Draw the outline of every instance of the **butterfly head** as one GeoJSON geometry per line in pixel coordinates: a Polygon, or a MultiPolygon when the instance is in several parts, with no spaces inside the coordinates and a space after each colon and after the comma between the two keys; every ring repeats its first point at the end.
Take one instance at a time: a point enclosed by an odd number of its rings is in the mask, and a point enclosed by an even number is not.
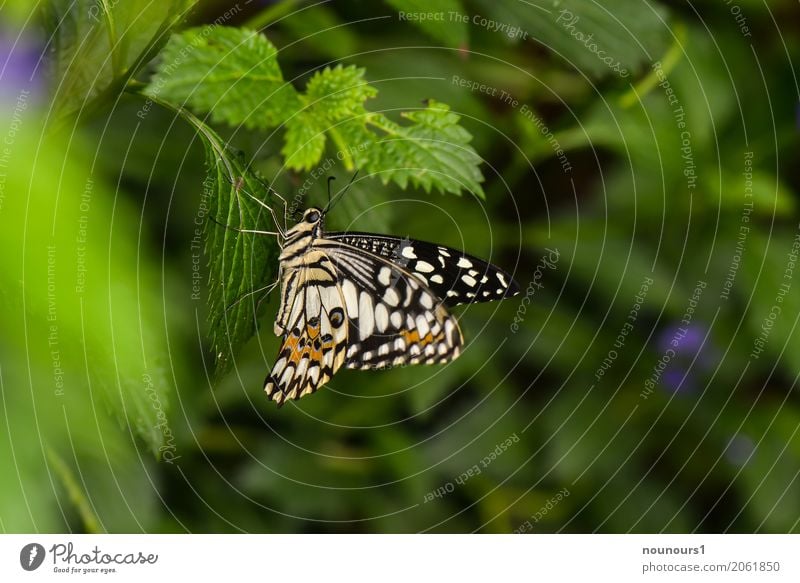
{"type": "Polygon", "coordinates": [[[324,211],[316,207],[310,207],[304,211],[302,218],[290,229],[286,233],[285,241],[283,246],[284,250],[284,254],[293,255],[309,247],[315,239],[319,238],[322,234],[324,219],[324,211]]]}

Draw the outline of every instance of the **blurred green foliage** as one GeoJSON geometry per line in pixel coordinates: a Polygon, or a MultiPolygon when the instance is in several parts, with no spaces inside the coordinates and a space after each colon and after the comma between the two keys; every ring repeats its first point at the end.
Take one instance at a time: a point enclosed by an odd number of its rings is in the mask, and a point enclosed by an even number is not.
{"type": "Polygon", "coordinates": [[[737,2],[745,21],[718,3],[618,2],[493,2],[486,0],[354,2],[149,2],[72,3],[4,4],[0,40],[6,65],[0,75],[0,234],[6,255],[0,286],[0,408],[5,427],[0,433],[0,526],[4,531],[217,532],[578,532],[797,532],[800,519],[800,405],[795,388],[800,369],[797,194],[798,94],[793,56],[800,45],[791,2],[737,2]],[[326,202],[326,176],[346,184],[355,165],[366,169],[328,218],[328,228],[394,233],[462,248],[514,272],[525,296],[458,310],[468,347],[452,365],[371,372],[342,371],[320,392],[278,410],[262,394],[262,382],[278,348],[272,330],[277,298],[248,295],[275,272],[275,249],[257,252],[250,239],[208,221],[209,210],[229,226],[269,228],[270,221],[240,190],[270,200],[267,185],[301,206],[326,202]],[[405,179],[381,176],[391,160],[341,159],[341,144],[358,146],[352,134],[330,136],[330,127],[355,116],[372,116],[386,126],[368,130],[382,140],[388,128],[449,127],[448,148],[400,168],[405,179]],[[211,23],[228,27],[202,37],[217,57],[180,45],[211,23]],[[254,62],[230,57],[244,39],[266,51],[254,62]],[[261,75],[227,94],[225,70],[261,75]],[[339,108],[318,107],[318,100],[345,92],[339,108]],[[215,379],[215,360],[226,343],[230,356],[215,379]],[[283,92],[294,105],[270,102],[270,91],[283,92]],[[449,188],[435,181],[437,171],[462,185],[449,188]],[[420,12],[442,14],[441,20],[399,17],[420,12]],[[463,189],[486,197],[453,195],[463,189]]]}

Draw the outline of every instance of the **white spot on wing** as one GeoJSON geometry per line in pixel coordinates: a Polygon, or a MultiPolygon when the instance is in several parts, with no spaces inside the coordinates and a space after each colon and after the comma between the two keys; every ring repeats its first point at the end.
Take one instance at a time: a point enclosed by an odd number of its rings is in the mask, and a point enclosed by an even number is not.
{"type": "Polygon", "coordinates": [[[474,287],[477,283],[475,279],[472,276],[468,275],[464,275],[460,278],[463,282],[471,287],[474,287]]]}
{"type": "Polygon", "coordinates": [[[394,288],[388,288],[385,293],[383,298],[386,303],[391,306],[394,307],[398,305],[400,300],[399,296],[397,292],[394,288]]]}
{"type": "Polygon", "coordinates": [[[372,335],[374,326],[374,316],[372,298],[365,292],[361,292],[359,299],[358,315],[359,335],[361,341],[372,335]]]}
{"type": "Polygon", "coordinates": [[[430,327],[426,315],[419,314],[416,319],[417,328],[420,338],[422,338],[426,336],[430,330],[430,327]]]}
{"type": "Polygon", "coordinates": [[[441,274],[435,274],[429,277],[430,281],[434,283],[441,284],[443,283],[443,278],[441,274]]]}
{"type": "Polygon", "coordinates": [[[402,256],[408,259],[416,259],[417,257],[414,251],[414,250],[413,246],[406,246],[402,248],[401,254],[402,256]]]}
{"type": "Polygon", "coordinates": [[[434,266],[429,263],[425,261],[418,261],[415,266],[416,271],[424,273],[429,273],[434,270],[434,266]]]}
{"type": "Polygon", "coordinates": [[[433,307],[433,299],[430,294],[424,293],[423,293],[420,298],[420,304],[424,306],[425,308],[430,309],[433,307]]]}
{"type": "Polygon", "coordinates": [[[402,314],[398,311],[393,311],[390,317],[390,320],[393,327],[399,329],[402,325],[402,314]]]}
{"type": "Polygon", "coordinates": [[[471,261],[464,257],[460,257],[457,263],[457,266],[461,268],[472,268],[473,265],[471,261]]]}
{"type": "Polygon", "coordinates": [[[383,266],[379,271],[378,276],[378,282],[387,287],[390,283],[391,279],[391,271],[389,267],[383,266]]]}
{"type": "Polygon", "coordinates": [[[279,385],[286,385],[292,377],[294,372],[294,366],[289,366],[285,368],[285,369],[279,381],[279,385]]]}
{"type": "Polygon", "coordinates": [[[347,309],[348,317],[352,319],[358,317],[358,293],[353,283],[349,280],[345,280],[342,285],[342,292],[344,296],[347,309]]]}
{"type": "Polygon", "coordinates": [[[388,326],[389,322],[389,316],[388,311],[385,305],[381,303],[376,305],[374,314],[375,322],[376,327],[379,332],[384,332],[388,326]]]}

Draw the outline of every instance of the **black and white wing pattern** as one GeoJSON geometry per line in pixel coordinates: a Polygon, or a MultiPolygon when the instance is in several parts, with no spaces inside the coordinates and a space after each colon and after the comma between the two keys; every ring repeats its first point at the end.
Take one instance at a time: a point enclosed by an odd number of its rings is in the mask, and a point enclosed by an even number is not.
{"type": "Polygon", "coordinates": [[[299,398],[313,392],[326,383],[344,363],[349,331],[344,301],[333,266],[330,261],[321,256],[307,267],[292,272],[285,281],[282,308],[276,322],[276,330],[283,338],[277,359],[265,382],[266,395],[280,406],[287,400],[299,398]]]}
{"type": "Polygon", "coordinates": [[[269,398],[278,404],[307,395],[327,383],[340,368],[373,369],[416,364],[446,363],[458,357],[463,347],[463,339],[457,320],[448,310],[449,305],[496,300],[515,295],[520,291],[517,284],[507,273],[481,260],[447,247],[396,237],[359,233],[325,233],[322,228],[323,210],[313,207],[304,211],[303,220],[286,232],[279,259],[281,274],[281,304],[275,323],[275,333],[283,338],[277,359],[265,382],[265,390],[269,398]]]}
{"type": "Polygon", "coordinates": [[[497,300],[517,295],[520,291],[518,285],[510,275],[495,266],[477,258],[453,249],[432,243],[391,236],[355,232],[353,233],[326,233],[326,238],[344,243],[385,259],[412,274],[425,285],[449,307],[461,304],[497,300]]]}
{"type": "Polygon", "coordinates": [[[347,348],[344,367],[358,369],[372,369],[415,364],[432,364],[449,362],[459,355],[463,345],[463,338],[457,322],[431,289],[401,267],[378,255],[344,243],[326,238],[318,241],[315,247],[325,253],[335,266],[349,326],[347,348]]]}

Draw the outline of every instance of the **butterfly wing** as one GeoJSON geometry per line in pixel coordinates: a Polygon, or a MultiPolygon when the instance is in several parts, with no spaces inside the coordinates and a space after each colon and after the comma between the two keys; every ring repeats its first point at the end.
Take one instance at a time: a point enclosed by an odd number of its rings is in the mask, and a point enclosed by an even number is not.
{"type": "Polygon", "coordinates": [[[409,272],[378,254],[334,240],[324,239],[317,244],[335,265],[341,293],[344,300],[349,327],[348,345],[344,364],[347,368],[368,369],[417,364],[446,363],[460,355],[463,340],[457,321],[447,310],[434,292],[409,272]]]}
{"type": "Polygon", "coordinates": [[[454,249],[427,242],[397,237],[364,233],[328,233],[325,238],[341,242],[381,257],[390,262],[411,273],[439,297],[443,299],[446,306],[453,306],[465,303],[492,301],[514,296],[519,293],[519,286],[510,275],[497,267],[479,259],[454,249]]]}
{"type": "Polygon", "coordinates": [[[265,382],[266,395],[280,406],[288,399],[297,399],[313,392],[326,383],[344,363],[348,337],[348,328],[343,297],[330,262],[323,261],[313,266],[299,269],[289,276],[291,280],[289,288],[294,292],[283,298],[286,303],[282,318],[283,340],[277,359],[265,382]]]}

